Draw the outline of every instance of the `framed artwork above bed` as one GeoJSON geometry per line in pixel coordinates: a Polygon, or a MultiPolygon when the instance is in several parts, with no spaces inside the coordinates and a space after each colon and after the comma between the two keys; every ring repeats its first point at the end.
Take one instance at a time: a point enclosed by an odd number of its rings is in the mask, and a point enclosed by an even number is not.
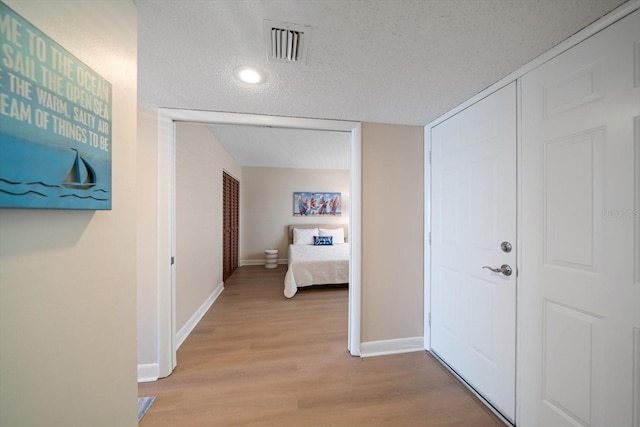
{"type": "Polygon", "coordinates": [[[341,215],[341,192],[294,192],[293,197],[293,212],[294,216],[311,216],[334,215],[341,215]]]}

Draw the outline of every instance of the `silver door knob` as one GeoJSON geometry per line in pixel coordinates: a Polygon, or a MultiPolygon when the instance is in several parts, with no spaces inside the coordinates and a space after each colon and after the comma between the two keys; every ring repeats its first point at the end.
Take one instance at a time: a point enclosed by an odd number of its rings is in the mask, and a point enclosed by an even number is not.
{"type": "Polygon", "coordinates": [[[496,273],[501,273],[506,276],[510,276],[512,273],[512,269],[509,265],[505,264],[502,265],[502,266],[498,268],[493,268],[488,266],[484,266],[481,268],[486,269],[488,269],[496,273]]]}

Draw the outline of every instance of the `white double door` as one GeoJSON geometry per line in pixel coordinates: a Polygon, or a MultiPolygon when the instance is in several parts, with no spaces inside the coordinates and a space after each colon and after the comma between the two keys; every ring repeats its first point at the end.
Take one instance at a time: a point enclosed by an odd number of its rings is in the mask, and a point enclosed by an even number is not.
{"type": "Polygon", "coordinates": [[[432,129],[432,350],[504,415],[522,427],[603,426],[640,427],[640,11],[635,12],[525,75],[521,80],[520,156],[516,159],[516,100],[514,84],[507,86],[432,129]],[[498,267],[508,263],[515,272],[510,277],[481,268],[498,267]],[[507,254],[499,248],[503,240],[512,243],[513,251],[507,254]],[[520,216],[516,212],[516,188],[519,192],[520,216]],[[520,268],[516,283],[516,247],[520,268]]]}
{"type": "Polygon", "coordinates": [[[515,408],[516,281],[516,84],[512,83],[433,128],[431,133],[432,153],[432,249],[431,306],[431,349],[508,419],[514,420],[515,408]],[[500,269],[504,267],[504,272],[495,272],[486,267],[500,269]]]}

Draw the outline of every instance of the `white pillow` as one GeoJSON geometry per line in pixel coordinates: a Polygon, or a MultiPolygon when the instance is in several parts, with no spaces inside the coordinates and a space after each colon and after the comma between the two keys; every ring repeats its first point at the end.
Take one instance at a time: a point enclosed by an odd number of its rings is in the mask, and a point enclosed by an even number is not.
{"type": "Polygon", "coordinates": [[[341,228],[332,229],[328,229],[320,228],[319,231],[319,236],[333,236],[333,244],[343,244],[345,243],[344,236],[344,230],[341,226],[341,228]]]}
{"type": "Polygon", "coordinates": [[[293,233],[293,245],[314,245],[314,236],[318,236],[319,232],[318,228],[300,229],[302,228],[294,228],[293,233]]]}

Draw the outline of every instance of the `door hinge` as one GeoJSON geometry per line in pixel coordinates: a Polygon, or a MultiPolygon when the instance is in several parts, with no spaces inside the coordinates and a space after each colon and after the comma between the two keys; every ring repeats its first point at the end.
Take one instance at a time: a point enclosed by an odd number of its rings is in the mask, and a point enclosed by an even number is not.
{"type": "Polygon", "coordinates": [[[429,151],[429,164],[432,164],[432,151],[429,151]]]}
{"type": "Polygon", "coordinates": [[[431,313],[429,313],[428,316],[428,323],[430,327],[431,325],[431,313]]]}
{"type": "Polygon", "coordinates": [[[171,265],[174,265],[175,263],[175,257],[172,256],[171,259],[171,265]]]}

